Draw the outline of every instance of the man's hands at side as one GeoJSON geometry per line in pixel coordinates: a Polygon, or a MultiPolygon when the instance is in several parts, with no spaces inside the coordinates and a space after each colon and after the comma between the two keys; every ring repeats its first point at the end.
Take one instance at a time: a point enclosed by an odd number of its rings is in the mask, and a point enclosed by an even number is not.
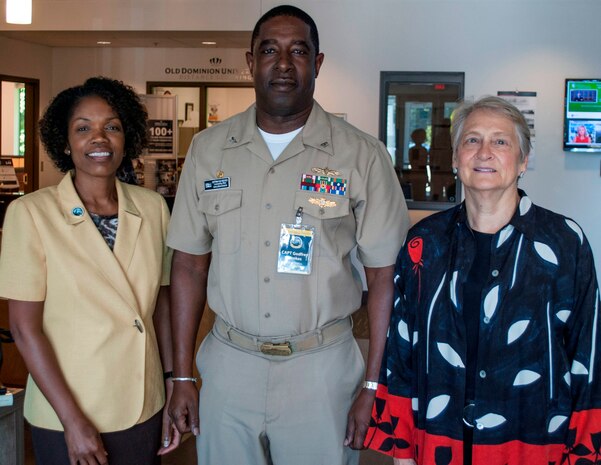
{"type": "Polygon", "coordinates": [[[372,409],[375,398],[375,391],[370,389],[362,389],[352,406],[349,412],[348,416],[346,433],[344,445],[356,450],[365,449],[364,444],[366,435],[370,422],[372,409]]]}
{"type": "Polygon", "coordinates": [[[199,436],[198,394],[198,390],[194,383],[190,382],[175,382],[171,399],[168,408],[169,414],[178,431],[182,434],[188,432],[192,432],[195,436],[199,436]]]}

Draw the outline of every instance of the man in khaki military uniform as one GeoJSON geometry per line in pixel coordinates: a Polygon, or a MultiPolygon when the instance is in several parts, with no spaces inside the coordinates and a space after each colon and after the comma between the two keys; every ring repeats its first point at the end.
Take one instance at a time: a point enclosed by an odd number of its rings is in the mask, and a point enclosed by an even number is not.
{"type": "Polygon", "coordinates": [[[247,61],[255,83],[256,104],[243,113],[201,132],[194,138],[182,173],[168,237],[168,245],[175,249],[171,279],[174,350],[174,391],[169,410],[179,430],[196,433],[199,464],[242,464],[329,465],[357,463],[371,414],[392,302],[393,265],[408,227],[407,209],[389,157],[383,144],[325,111],[313,100],[314,84],[325,55],[319,52],[318,31],[311,17],[295,7],[281,6],[268,11],[256,24],[247,61]],[[354,247],[365,268],[369,292],[370,345],[366,368],[352,333],[350,316],[361,304],[362,285],[351,267],[350,254],[354,247]],[[215,326],[200,348],[196,361],[203,381],[200,396],[191,378],[195,337],[206,299],[217,315],[215,326]]]}

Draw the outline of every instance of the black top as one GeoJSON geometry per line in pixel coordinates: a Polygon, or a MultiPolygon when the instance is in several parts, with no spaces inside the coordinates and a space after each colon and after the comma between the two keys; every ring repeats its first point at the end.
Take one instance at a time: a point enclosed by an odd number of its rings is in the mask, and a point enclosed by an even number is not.
{"type": "Polygon", "coordinates": [[[493,235],[479,232],[473,231],[475,242],[475,257],[468,275],[467,280],[464,285],[463,294],[464,301],[463,312],[463,317],[466,332],[465,336],[466,344],[466,389],[465,393],[466,401],[474,399],[474,394],[478,349],[479,327],[480,314],[483,301],[483,291],[487,283],[491,256],[491,246],[493,235]]]}

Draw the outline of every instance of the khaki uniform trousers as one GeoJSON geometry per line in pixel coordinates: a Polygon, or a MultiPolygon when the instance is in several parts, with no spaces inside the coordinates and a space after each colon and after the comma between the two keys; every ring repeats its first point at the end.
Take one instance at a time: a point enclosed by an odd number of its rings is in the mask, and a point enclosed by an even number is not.
{"type": "Polygon", "coordinates": [[[197,356],[197,364],[202,380],[199,402],[200,434],[197,438],[198,465],[357,465],[359,460],[359,452],[343,446],[348,412],[360,388],[364,373],[364,360],[350,329],[340,340],[328,346],[296,353],[289,356],[272,356],[240,349],[212,331],[203,342],[197,356]]]}

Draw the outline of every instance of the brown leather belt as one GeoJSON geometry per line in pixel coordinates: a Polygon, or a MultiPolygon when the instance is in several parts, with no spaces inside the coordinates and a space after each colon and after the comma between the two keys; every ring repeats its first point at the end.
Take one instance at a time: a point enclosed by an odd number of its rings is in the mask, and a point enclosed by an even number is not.
{"type": "Polygon", "coordinates": [[[236,346],[243,349],[262,353],[267,355],[288,356],[294,353],[308,350],[329,345],[337,341],[352,329],[352,321],[351,317],[333,321],[322,327],[312,331],[293,336],[265,337],[254,336],[239,330],[224,321],[221,317],[217,316],[215,322],[213,330],[217,335],[236,346]]]}

